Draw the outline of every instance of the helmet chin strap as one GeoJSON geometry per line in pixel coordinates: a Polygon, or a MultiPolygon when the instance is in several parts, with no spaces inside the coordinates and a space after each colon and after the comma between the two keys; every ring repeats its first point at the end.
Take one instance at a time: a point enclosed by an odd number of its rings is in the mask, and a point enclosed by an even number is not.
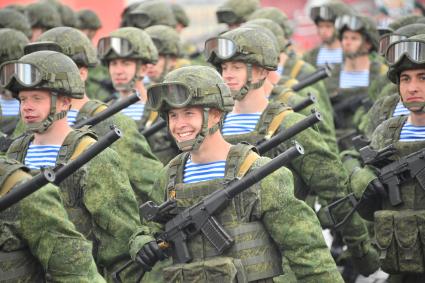
{"type": "Polygon", "coordinates": [[[153,82],[158,83],[162,82],[163,81],[165,76],[168,72],[168,68],[170,61],[170,57],[171,56],[167,55],[165,56],[164,57],[164,65],[162,69],[161,73],[158,78],[150,78],[153,82]]]}
{"type": "Polygon", "coordinates": [[[137,60],[135,74],[131,80],[127,83],[118,83],[120,84],[113,83],[114,88],[118,91],[124,91],[129,92],[133,90],[135,85],[137,81],[143,81],[144,77],[137,74],[139,73],[141,66],[141,62],[137,60]]]}
{"type": "Polygon", "coordinates": [[[51,92],[51,98],[50,111],[48,116],[43,121],[34,123],[30,123],[26,125],[27,129],[32,132],[40,134],[45,132],[53,123],[55,121],[65,118],[67,113],[69,109],[56,113],[56,109],[57,93],[53,92],[51,92]]]}
{"type": "Polygon", "coordinates": [[[180,150],[185,151],[190,151],[199,149],[206,136],[215,133],[220,127],[223,120],[223,116],[220,121],[221,122],[219,122],[210,128],[208,128],[208,117],[210,108],[208,107],[204,107],[203,112],[203,117],[202,126],[201,130],[194,139],[189,140],[181,142],[176,141],[176,143],[180,150]]]}
{"type": "Polygon", "coordinates": [[[252,83],[252,64],[248,63],[247,64],[247,81],[241,89],[237,91],[231,91],[231,96],[232,94],[233,98],[239,101],[243,100],[243,98],[247,95],[250,90],[254,89],[258,89],[264,84],[265,78],[260,80],[256,83],[252,83]]]}

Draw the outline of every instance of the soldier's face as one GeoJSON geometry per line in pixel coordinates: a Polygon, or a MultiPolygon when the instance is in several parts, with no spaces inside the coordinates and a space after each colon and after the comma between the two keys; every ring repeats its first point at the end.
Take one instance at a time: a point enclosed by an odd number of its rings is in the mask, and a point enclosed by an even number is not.
{"type": "Polygon", "coordinates": [[[326,42],[330,40],[332,38],[335,31],[334,23],[330,21],[319,21],[317,26],[318,34],[322,42],[326,42]]]}
{"type": "MultiPolygon", "coordinates": [[[[25,124],[40,122],[47,118],[50,112],[51,96],[50,92],[46,91],[38,90],[27,90],[19,92],[20,108],[21,117],[25,124]]],[[[69,109],[71,101],[71,99],[63,96],[58,96],[56,103],[56,113],[69,109]]]]}
{"type": "Polygon", "coordinates": [[[341,42],[344,54],[345,53],[354,53],[359,51],[363,43],[363,39],[362,35],[358,32],[347,30],[343,32],[343,34],[341,42]]]}
{"type": "MultiPolygon", "coordinates": [[[[225,82],[229,87],[233,91],[238,91],[246,84],[248,77],[248,69],[246,64],[242,62],[234,61],[228,61],[230,62],[225,62],[221,64],[222,72],[222,76],[225,82]]],[[[268,72],[264,69],[257,66],[253,65],[252,70],[252,83],[255,83],[262,79],[263,79],[267,76],[268,72]]]]}
{"type": "Polygon", "coordinates": [[[115,59],[110,61],[109,66],[109,71],[111,78],[112,82],[116,85],[125,84],[129,83],[133,78],[135,76],[137,64],[135,60],[123,59],[115,59]]]}
{"type": "Polygon", "coordinates": [[[189,140],[194,139],[201,130],[202,126],[203,115],[203,111],[201,107],[197,106],[192,107],[176,108],[169,111],[168,116],[169,130],[171,134],[177,142],[181,142],[189,140]]]}
{"type": "MultiPolygon", "coordinates": [[[[399,88],[401,97],[404,102],[425,102],[425,69],[419,69],[417,70],[409,70],[403,71],[400,75],[400,81],[399,88]]],[[[410,109],[414,111],[417,109],[410,109]]]]}

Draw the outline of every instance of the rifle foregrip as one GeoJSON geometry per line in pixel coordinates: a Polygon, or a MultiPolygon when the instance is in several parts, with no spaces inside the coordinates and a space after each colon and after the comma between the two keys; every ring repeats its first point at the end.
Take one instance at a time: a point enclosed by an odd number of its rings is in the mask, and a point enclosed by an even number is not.
{"type": "Polygon", "coordinates": [[[213,216],[211,216],[204,225],[201,229],[201,230],[204,235],[220,254],[225,250],[229,248],[235,242],[232,238],[224,229],[213,216]]]}

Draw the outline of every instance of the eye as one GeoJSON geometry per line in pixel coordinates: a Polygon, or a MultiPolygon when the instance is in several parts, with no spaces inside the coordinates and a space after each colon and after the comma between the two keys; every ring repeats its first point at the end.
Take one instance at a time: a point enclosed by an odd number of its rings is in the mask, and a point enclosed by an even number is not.
{"type": "Polygon", "coordinates": [[[409,77],[407,76],[401,76],[400,78],[400,82],[405,82],[409,81],[409,77]]]}

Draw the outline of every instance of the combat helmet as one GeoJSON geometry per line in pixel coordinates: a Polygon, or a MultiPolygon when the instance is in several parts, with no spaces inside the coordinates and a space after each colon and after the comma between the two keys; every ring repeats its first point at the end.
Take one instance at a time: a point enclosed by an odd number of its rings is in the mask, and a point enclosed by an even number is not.
{"type": "Polygon", "coordinates": [[[347,14],[351,14],[354,12],[353,11],[350,6],[342,2],[338,1],[331,1],[327,2],[322,4],[323,5],[315,6],[311,7],[310,12],[310,16],[311,20],[315,22],[316,26],[317,25],[319,21],[326,21],[335,22],[336,18],[347,14]]]}
{"type": "Polygon", "coordinates": [[[173,11],[170,4],[162,0],[157,0],[155,1],[148,1],[140,3],[135,9],[130,12],[128,18],[131,26],[137,27],[143,29],[153,25],[166,25],[175,28],[177,22],[174,16],[173,11]]]}
{"type": "Polygon", "coordinates": [[[159,112],[162,117],[168,122],[168,111],[173,108],[182,108],[188,106],[199,106],[203,107],[203,117],[202,128],[195,138],[191,140],[182,142],[176,142],[180,150],[185,151],[195,150],[199,148],[206,136],[215,132],[220,128],[224,115],[219,123],[208,129],[208,114],[210,108],[215,108],[225,112],[230,112],[233,108],[234,102],[228,87],[218,72],[212,68],[207,66],[188,66],[174,70],[166,75],[163,83],[153,85],[147,89],[147,94],[148,98],[147,105],[151,108],[159,112]]]}
{"type": "MultiPolygon", "coordinates": [[[[354,14],[349,15],[345,14],[347,15],[340,16],[336,19],[335,24],[335,28],[337,29],[338,33],[339,40],[341,40],[343,35],[344,31],[348,29],[349,30],[358,32],[362,34],[365,38],[371,45],[372,47],[370,51],[377,51],[379,43],[379,34],[376,25],[373,20],[367,17],[354,14]]],[[[360,53],[357,54],[360,55],[360,53]]]]}
{"type": "Polygon", "coordinates": [[[81,29],[87,29],[96,30],[101,28],[102,26],[101,22],[97,14],[93,11],[89,9],[84,9],[77,12],[78,20],[79,18],[79,23],[78,28],[81,29]]]}
{"type": "Polygon", "coordinates": [[[101,59],[104,64],[109,64],[110,61],[114,59],[133,59],[137,61],[136,74],[129,83],[117,85],[113,86],[119,90],[131,90],[136,82],[136,80],[143,80],[137,74],[142,64],[155,64],[158,59],[158,52],[151,38],[145,31],[138,28],[130,27],[124,27],[110,33],[110,36],[101,38],[98,43],[97,49],[99,58],[101,59]]]}
{"type": "Polygon", "coordinates": [[[386,50],[391,43],[404,39],[406,39],[412,36],[420,34],[425,34],[425,24],[423,23],[414,23],[416,24],[411,24],[403,26],[394,31],[393,32],[380,37],[378,53],[384,56],[386,50]]]}
{"type": "Polygon", "coordinates": [[[37,28],[48,29],[60,26],[62,25],[60,15],[57,10],[56,10],[46,2],[36,2],[29,4],[26,8],[26,14],[29,22],[32,28],[37,28]]]}
{"type": "Polygon", "coordinates": [[[253,13],[252,13],[248,19],[251,20],[261,18],[269,19],[280,25],[283,30],[284,30],[285,36],[289,40],[293,32],[293,28],[291,26],[288,18],[286,14],[282,11],[275,7],[264,7],[262,8],[257,10],[253,13]]]}
{"type": "Polygon", "coordinates": [[[219,23],[224,23],[230,25],[240,24],[248,20],[248,17],[256,10],[260,8],[260,4],[258,0],[226,0],[222,5],[217,8],[216,15],[217,19],[219,23]]]}
{"type": "Polygon", "coordinates": [[[241,27],[248,27],[257,26],[265,28],[271,32],[272,32],[278,43],[278,47],[277,49],[281,52],[285,52],[288,46],[289,46],[289,42],[285,37],[284,31],[282,29],[278,24],[273,21],[268,19],[259,18],[257,19],[250,20],[243,24],[241,27]]]}
{"type": "Polygon", "coordinates": [[[30,38],[32,33],[31,28],[31,26],[28,20],[24,15],[17,11],[8,8],[6,9],[1,9],[0,12],[0,28],[8,28],[18,30],[25,34],[28,38],[30,38]]]}
{"type": "Polygon", "coordinates": [[[40,35],[40,37],[36,40],[41,43],[46,41],[47,42],[54,42],[60,46],[63,53],[68,56],[80,67],[95,67],[98,61],[96,51],[90,41],[84,33],[75,28],[69,27],[57,27],[47,31],[40,35]]]}
{"type": "MultiPolygon", "coordinates": [[[[389,69],[387,75],[390,81],[396,84],[400,84],[400,75],[404,70],[419,69],[425,69],[425,34],[420,34],[394,42],[387,48],[385,57],[389,66],[389,69]]],[[[414,108],[414,112],[425,112],[425,102],[408,102],[402,101],[403,105],[410,110],[414,108]]]]}
{"type": "Polygon", "coordinates": [[[79,70],[75,63],[67,56],[61,53],[53,51],[38,51],[23,56],[19,60],[7,61],[0,66],[0,86],[12,92],[14,97],[18,99],[18,92],[24,90],[44,90],[49,91],[52,95],[49,114],[45,120],[37,123],[32,123],[27,126],[29,130],[39,133],[46,131],[54,121],[65,118],[67,111],[56,113],[56,104],[57,96],[61,95],[77,99],[81,99],[85,92],[85,86],[83,81],[80,76],[79,70]]]}
{"type": "Polygon", "coordinates": [[[171,6],[174,16],[178,24],[179,22],[183,27],[188,27],[190,23],[190,20],[186,12],[181,5],[180,5],[176,3],[172,3],[171,6]]]}
{"type": "Polygon", "coordinates": [[[247,81],[243,87],[237,92],[231,92],[235,99],[242,100],[251,89],[258,89],[264,84],[264,79],[256,83],[252,83],[252,66],[256,65],[268,70],[277,70],[279,52],[276,48],[276,44],[270,36],[266,34],[263,30],[255,28],[243,28],[241,27],[224,33],[220,36],[209,39],[205,42],[205,48],[204,52],[208,62],[215,66],[217,70],[221,71],[221,64],[227,61],[239,61],[244,62],[247,66],[247,81]]]}
{"type": "Polygon", "coordinates": [[[28,38],[21,32],[17,30],[5,28],[0,30],[0,40],[2,43],[0,46],[0,64],[6,62],[6,61],[17,60],[24,55],[24,46],[29,43],[28,38]]]}

